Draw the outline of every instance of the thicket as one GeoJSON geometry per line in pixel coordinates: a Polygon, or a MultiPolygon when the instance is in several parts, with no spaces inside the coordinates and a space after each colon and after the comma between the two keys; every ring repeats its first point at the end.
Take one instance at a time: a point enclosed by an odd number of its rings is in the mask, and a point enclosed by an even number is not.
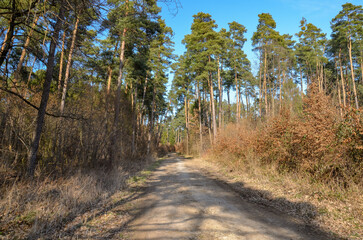
{"type": "MultiPolygon", "coordinates": [[[[38,174],[44,175],[61,173],[81,167],[86,168],[109,168],[109,157],[110,139],[108,130],[110,129],[112,120],[112,115],[106,112],[104,106],[104,94],[95,94],[92,89],[88,89],[84,87],[78,96],[78,100],[70,101],[68,109],[72,118],[62,118],[46,117],[45,124],[39,150],[38,163],[38,174]]],[[[0,104],[3,111],[0,129],[1,150],[0,155],[2,160],[1,165],[8,173],[13,172],[14,176],[25,176],[28,166],[27,157],[32,138],[34,123],[36,116],[36,111],[32,108],[26,105],[18,98],[7,94],[6,99],[10,103],[6,105],[0,104]]],[[[133,155],[130,143],[133,137],[132,128],[132,122],[128,120],[132,118],[131,103],[124,98],[121,111],[123,124],[122,133],[123,140],[120,144],[120,159],[138,159],[146,155],[146,141],[147,130],[140,128],[137,134],[137,143],[141,148],[133,155]]],[[[48,111],[52,112],[57,106],[56,98],[50,98],[48,111]]],[[[126,164],[130,161],[120,161],[113,164],[126,164]]],[[[38,100],[33,99],[34,103],[38,100]]]]}
{"type": "MultiPolygon", "coordinates": [[[[105,93],[96,91],[87,85],[80,87],[77,98],[68,101],[67,112],[73,118],[64,118],[46,117],[37,160],[37,167],[34,178],[27,178],[28,163],[27,158],[32,137],[37,112],[17,97],[5,93],[0,95],[1,99],[6,99],[6,104],[0,102],[0,107],[2,111],[0,130],[0,238],[4,236],[10,239],[36,239],[42,237],[53,238],[69,224],[78,217],[86,216],[99,207],[116,192],[124,190],[127,185],[126,180],[138,171],[150,161],[150,155],[156,153],[164,154],[170,149],[166,147],[156,147],[157,137],[153,136],[150,153],[147,153],[148,136],[149,128],[139,125],[136,135],[137,152],[133,152],[131,143],[134,137],[132,121],[134,114],[126,95],[122,97],[121,120],[123,124],[121,129],[122,139],[118,144],[118,157],[117,161],[110,162],[110,153],[111,142],[110,134],[113,120],[113,116],[105,107],[105,93]]],[[[48,108],[48,112],[56,112],[58,100],[55,95],[50,97],[48,108]]],[[[32,99],[33,103],[38,101],[36,96],[32,99]]]]}
{"type": "Polygon", "coordinates": [[[276,167],[280,173],[296,173],[309,178],[312,182],[334,183],[346,188],[353,184],[360,185],[363,177],[363,112],[352,107],[346,110],[346,114],[341,119],[337,111],[336,107],[332,105],[330,97],[319,91],[317,87],[312,86],[307,96],[304,100],[303,111],[297,114],[284,107],[277,116],[268,118],[263,122],[258,123],[247,120],[240,124],[231,124],[221,131],[216,142],[210,150],[213,155],[235,168],[242,170],[245,162],[251,159],[258,159],[258,164],[276,167]]]}

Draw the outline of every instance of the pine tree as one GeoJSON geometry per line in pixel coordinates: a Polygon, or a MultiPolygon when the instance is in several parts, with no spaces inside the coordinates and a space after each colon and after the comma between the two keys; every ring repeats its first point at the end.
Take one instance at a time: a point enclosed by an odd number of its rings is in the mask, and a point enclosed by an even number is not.
{"type": "Polygon", "coordinates": [[[150,69],[153,74],[152,85],[153,93],[151,109],[149,109],[149,126],[148,141],[147,152],[150,152],[151,137],[154,135],[155,119],[159,117],[164,111],[163,107],[165,103],[162,101],[165,100],[161,97],[166,90],[165,86],[168,80],[165,73],[170,66],[171,62],[174,58],[173,52],[173,48],[174,42],[171,40],[173,35],[173,31],[170,27],[166,26],[165,21],[158,19],[159,30],[155,39],[151,42],[150,51],[150,69]]]}
{"type": "Polygon", "coordinates": [[[236,22],[230,22],[229,25],[229,38],[230,40],[228,44],[228,57],[227,64],[234,77],[234,84],[236,91],[236,122],[239,122],[241,115],[240,108],[241,110],[241,101],[240,103],[241,96],[241,92],[242,78],[247,74],[245,73],[250,71],[250,63],[246,55],[242,49],[247,39],[243,36],[247,31],[243,25],[236,22]]]}
{"type": "Polygon", "coordinates": [[[191,29],[192,31],[190,35],[186,35],[183,41],[186,45],[187,49],[190,53],[194,60],[192,68],[196,73],[197,86],[200,83],[205,86],[206,85],[209,89],[212,127],[213,131],[213,139],[215,139],[217,132],[216,116],[215,112],[214,91],[214,79],[212,78],[213,72],[217,72],[218,67],[214,58],[220,54],[220,49],[218,33],[214,30],[217,26],[212,18],[210,14],[201,12],[193,16],[194,20],[191,29]]]}
{"type": "MultiPolygon", "coordinates": [[[[268,64],[267,60],[269,55],[271,51],[271,47],[273,44],[273,39],[276,38],[278,33],[274,30],[276,27],[276,23],[272,17],[269,13],[263,13],[258,15],[259,17],[259,23],[256,32],[254,32],[252,39],[252,43],[255,51],[259,51],[260,55],[260,75],[262,75],[262,67],[263,69],[263,81],[260,85],[260,115],[262,115],[262,98],[264,98],[264,104],[265,112],[268,116],[268,104],[267,87],[268,64]]],[[[260,82],[262,77],[260,76],[260,82]]]]}
{"type": "Polygon", "coordinates": [[[353,87],[354,99],[356,108],[359,108],[358,98],[356,84],[354,64],[358,60],[357,56],[353,56],[353,50],[355,41],[358,43],[362,35],[363,10],[361,5],[356,6],[350,3],[342,4],[342,9],[331,22],[332,34],[333,41],[339,41],[343,43],[346,42],[346,47],[344,48],[342,47],[338,49],[346,49],[348,50],[351,78],[353,87]],[[343,38],[345,38],[343,42],[343,38]]]}
{"type": "Polygon", "coordinates": [[[325,56],[324,56],[326,48],[327,42],[326,38],[326,34],[322,33],[321,29],[310,23],[307,23],[306,19],[303,18],[300,22],[301,31],[295,35],[297,35],[299,39],[299,42],[296,46],[296,52],[299,63],[305,73],[307,84],[308,85],[314,82],[318,85],[319,91],[323,91],[323,75],[323,64],[327,61],[325,56]]]}
{"type": "Polygon", "coordinates": [[[186,153],[189,154],[189,125],[190,119],[189,114],[190,112],[189,105],[192,95],[192,89],[193,75],[190,68],[191,58],[187,55],[189,54],[185,54],[180,56],[178,60],[173,67],[175,70],[172,86],[173,95],[173,99],[176,104],[178,102],[183,103],[184,115],[184,119],[186,135],[186,153]]]}
{"type": "Polygon", "coordinates": [[[48,101],[50,92],[51,83],[53,75],[54,67],[55,62],[54,62],[56,47],[58,43],[59,35],[60,29],[61,31],[62,22],[65,12],[64,6],[61,4],[64,2],[60,1],[59,13],[56,19],[49,48],[49,53],[47,63],[47,67],[45,79],[43,86],[43,89],[41,101],[38,112],[37,119],[36,127],[33,138],[29,154],[28,160],[29,164],[28,171],[29,176],[34,176],[34,172],[37,164],[37,156],[39,145],[41,135],[44,124],[44,120],[48,101]]]}

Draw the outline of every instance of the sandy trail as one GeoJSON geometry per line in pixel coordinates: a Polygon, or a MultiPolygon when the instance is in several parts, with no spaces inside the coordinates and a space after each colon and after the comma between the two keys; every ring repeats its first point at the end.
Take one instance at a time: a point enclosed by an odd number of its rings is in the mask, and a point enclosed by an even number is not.
{"type": "Polygon", "coordinates": [[[128,239],[188,239],[257,239],[261,240],[270,239],[312,239],[316,240],[329,238],[320,235],[298,220],[272,209],[251,203],[243,199],[235,192],[226,186],[202,174],[198,168],[194,168],[192,161],[174,154],[168,159],[164,160],[162,164],[154,173],[149,182],[148,190],[139,203],[138,213],[131,222],[127,224],[128,239]]]}

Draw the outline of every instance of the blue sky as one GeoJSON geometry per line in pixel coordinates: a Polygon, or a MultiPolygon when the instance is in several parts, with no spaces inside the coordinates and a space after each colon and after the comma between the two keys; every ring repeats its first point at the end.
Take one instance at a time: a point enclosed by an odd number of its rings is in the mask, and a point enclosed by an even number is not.
{"type": "MultiPolygon", "coordinates": [[[[256,54],[252,51],[251,38],[258,24],[258,14],[263,13],[270,13],[276,22],[276,30],[283,34],[288,34],[293,35],[299,31],[300,20],[304,17],[311,23],[322,29],[323,32],[327,34],[328,39],[330,36],[330,20],[335,17],[341,9],[341,5],[347,2],[339,0],[179,0],[182,6],[174,17],[161,2],[162,12],[162,16],[168,26],[174,30],[175,53],[179,55],[185,51],[184,45],[181,42],[185,35],[190,33],[190,28],[193,21],[193,15],[199,12],[209,13],[218,25],[218,29],[223,28],[228,29],[228,22],[236,21],[244,25],[247,29],[246,38],[248,39],[245,45],[244,50],[251,62],[254,73],[257,68],[256,54]]],[[[348,1],[356,5],[363,5],[363,0],[353,0],[348,1]]]]}

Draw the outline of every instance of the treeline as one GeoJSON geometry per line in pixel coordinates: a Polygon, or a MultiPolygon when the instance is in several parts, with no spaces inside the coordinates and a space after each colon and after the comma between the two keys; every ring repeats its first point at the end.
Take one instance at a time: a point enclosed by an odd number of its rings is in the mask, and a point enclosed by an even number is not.
{"type": "Polygon", "coordinates": [[[219,131],[229,123],[237,123],[242,119],[249,119],[255,122],[268,119],[277,115],[284,109],[288,109],[296,115],[303,114],[304,100],[314,85],[318,91],[330,97],[329,103],[337,109],[337,118],[344,119],[353,109],[358,116],[363,100],[363,7],[347,3],[342,5],[342,9],[331,21],[332,34],[330,39],[316,26],[310,23],[304,17],[300,22],[300,31],[293,36],[288,34],[281,34],[276,29],[276,23],[269,13],[259,13],[258,25],[252,37],[252,46],[258,57],[258,74],[253,74],[251,70],[251,63],[242,49],[246,41],[245,34],[247,30],[241,23],[231,22],[228,29],[221,28],[218,32],[216,23],[209,14],[200,12],[194,16],[190,34],[185,36],[183,42],[186,47],[186,51],[173,66],[175,73],[170,98],[175,108],[175,118],[165,124],[170,128],[163,135],[163,142],[183,142],[187,153],[192,145],[194,153],[201,153],[216,141],[219,131]],[[198,150],[195,145],[190,142],[197,143],[198,150]]]}
{"type": "MultiPolygon", "coordinates": [[[[160,123],[168,105],[165,99],[167,78],[166,71],[173,57],[172,53],[173,43],[171,39],[173,32],[160,17],[160,8],[155,0],[69,0],[46,1],[40,0],[5,0],[0,3],[0,152],[2,172],[19,176],[33,176],[37,168],[39,173],[60,172],[78,167],[102,167],[109,168],[116,164],[127,164],[132,160],[151,153],[159,144],[161,133],[160,123]]],[[[163,1],[167,4],[174,4],[173,1],[163,1]]]]}

